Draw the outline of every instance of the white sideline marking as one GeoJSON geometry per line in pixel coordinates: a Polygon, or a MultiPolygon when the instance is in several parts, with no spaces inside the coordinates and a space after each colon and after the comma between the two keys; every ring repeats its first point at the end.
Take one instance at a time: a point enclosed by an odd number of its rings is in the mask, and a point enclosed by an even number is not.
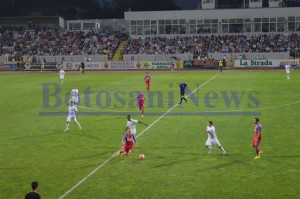
{"type": "MultiPolygon", "coordinates": [[[[85,181],[95,173],[101,168],[106,165],[109,161],[117,155],[118,151],[117,150],[114,154],[97,167],[81,180],[71,188],[67,191],[61,196],[60,195],[59,199],[63,199],[65,197],[78,187],[85,181]]],[[[137,138],[140,136],[149,129],[161,119],[174,109],[178,104],[177,102],[176,104],[163,114],[152,123],[139,134],[136,136],[137,138]]],[[[209,82],[220,74],[221,73],[218,73],[209,79],[204,83],[200,86],[195,89],[190,93],[185,97],[187,97],[193,93],[198,90],[209,82]]]]}

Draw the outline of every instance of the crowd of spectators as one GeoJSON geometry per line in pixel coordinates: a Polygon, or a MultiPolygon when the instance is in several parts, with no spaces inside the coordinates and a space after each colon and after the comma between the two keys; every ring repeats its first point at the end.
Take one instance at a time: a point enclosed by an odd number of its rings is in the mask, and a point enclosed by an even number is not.
{"type": "Polygon", "coordinates": [[[0,33],[0,55],[12,54],[27,55],[31,56],[36,55],[90,55],[105,54],[111,57],[115,52],[119,44],[124,37],[123,33],[117,32],[102,32],[93,30],[85,31],[75,31],[53,30],[38,30],[34,31],[14,30],[7,30],[0,33]]]}
{"type": "Polygon", "coordinates": [[[146,37],[138,37],[129,39],[123,50],[123,54],[174,54],[191,53],[195,55],[210,53],[249,53],[272,52],[288,52],[296,49],[300,49],[300,34],[251,34],[253,35],[241,34],[237,35],[207,35],[185,36],[174,36],[168,37],[164,36],[146,37]]]}
{"type": "MultiPolygon", "coordinates": [[[[300,34],[292,33],[279,33],[277,34],[238,34],[218,35],[168,36],[140,37],[130,38],[122,50],[121,54],[181,54],[188,53],[195,56],[213,53],[250,53],[273,52],[292,52],[296,50],[300,50],[300,34]]],[[[15,54],[28,56],[47,55],[99,55],[103,54],[108,55],[108,58],[112,58],[121,41],[127,38],[122,32],[102,32],[93,30],[85,31],[48,30],[25,31],[17,30],[7,30],[0,33],[0,55],[15,55],[15,54]]]]}

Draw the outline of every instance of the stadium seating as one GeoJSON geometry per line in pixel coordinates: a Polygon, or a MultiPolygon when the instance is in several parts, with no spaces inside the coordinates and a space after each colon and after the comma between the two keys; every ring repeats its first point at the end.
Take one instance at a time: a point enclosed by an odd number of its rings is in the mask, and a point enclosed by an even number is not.
{"type": "Polygon", "coordinates": [[[109,56],[107,57],[112,57],[118,46],[122,38],[122,34],[118,33],[103,32],[95,31],[65,31],[49,30],[27,31],[7,30],[0,33],[0,55],[10,54],[29,55],[98,55],[105,54],[109,56]]]}
{"type": "Polygon", "coordinates": [[[123,50],[123,54],[170,54],[191,53],[195,55],[200,55],[214,53],[254,53],[285,52],[289,52],[296,48],[300,48],[300,42],[298,42],[300,38],[300,34],[256,34],[248,35],[244,34],[218,35],[207,35],[185,36],[175,36],[167,37],[163,36],[151,37],[138,37],[129,39],[123,50]]]}
{"type": "MultiPolygon", "coordinates": [[[[292,33],[280,33],[276,34],[238,34],[218,35],[168,36],[141,37],[130,38],[120,53],[127,55],[148,55],[185,54],[193,54],[195,58],[205,55],[215,53],[265,53],[288,52],[292,52],[296,49],[300,49],[300,34],[292,33]]],[[[12,30],[7,30],[0,33],[0,57],[7,54],[14,55],[30,56],[34,55],[37,56],[88,55],[106,55],[111,59],[123,38],[122,34],[118,32],[102,32],[90,30],[91,31],[69,31],[47,30],[30,31],[12,30]]]]}

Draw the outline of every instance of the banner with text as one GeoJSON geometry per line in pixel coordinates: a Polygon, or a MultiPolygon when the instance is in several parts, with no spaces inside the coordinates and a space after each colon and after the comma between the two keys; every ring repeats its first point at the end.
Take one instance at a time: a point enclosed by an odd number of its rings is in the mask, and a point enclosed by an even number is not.
{"type": "Polygon", "coordinates": [[[288,64],[292,66],[293,67],[300,67],[300,59],[287,59],[283,60],[279,60],[279,66],[282,68],[286,67],[284,66],[288,64]]]}
{"type": "Polygon", "coordinates": [[[279,61],[281,60],[235,60],[235,62],[234,66],[237,67],[263,67],[261,68],[266,67],[279,67],[279,61]]]}
{"type": "MultiPolygon", "coordinates": [[[[25,70],[41,70],[42,64],[40,63],[32,63],[26,62],[24,65],[25,70]]],[[[59,64],[56,63],[58,62],[47,62],[43,64],[43,70],[53,70],[60,69],[59,64]]]]}
{"type": "Polygon", "coordinates": [[[198,69],[204,68],[209,68],[207,69],[216,68],[218,67],[218,61],[216,60],[212,61],[208,61],[198,60],[196,61],[184,61],[184,68],[189,68],[193,69],[200,68],[198,69]]]}
{"type": "Polygon", "coordinates": [[[141,68],[146,69],[155,69],[164,70],[168,70],[172,69],[173,65],[175,70],[177,67],[178,69],[177,64],[177,62],[167,61],[142,61],[141,64],[141,68]]]}
{"type": "MultiPolygon", "coordinates": [[[[104,64],[107,62],[85,62],[84,69],[87,70],[99,70],[104,69],[104,64]]],[[[66,70],[80,70],[81,64],[81,62],[63,62],[63,69],[66,70]]]]}
{"type": "Polygon", "coordinates": [[[5,64],[4,62],[0,62],[0,71],[5,70],[5,66],[4,68],[5,64]]]}
{"type": "Polygon", "coordinates": [[[19,69],[18,64],[17,62],[5,62],[4,65],[4,70],[18,70],[19,69]]]}

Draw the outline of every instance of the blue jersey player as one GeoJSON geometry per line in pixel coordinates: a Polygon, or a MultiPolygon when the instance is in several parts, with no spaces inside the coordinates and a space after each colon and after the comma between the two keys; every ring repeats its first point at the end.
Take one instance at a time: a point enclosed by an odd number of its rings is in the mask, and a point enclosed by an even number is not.
{"type": "Polygon", "coordinates": [[[181,96],[179,104],[183,103],[182,102],[182,100],[186,100],[184,101],[187,102],[187,100],[184,95],[185,95],[185,90],[187,89],[187,85],[182,79],[182,81],[179,86],[180,88],[180,98],[181,96]]]}

